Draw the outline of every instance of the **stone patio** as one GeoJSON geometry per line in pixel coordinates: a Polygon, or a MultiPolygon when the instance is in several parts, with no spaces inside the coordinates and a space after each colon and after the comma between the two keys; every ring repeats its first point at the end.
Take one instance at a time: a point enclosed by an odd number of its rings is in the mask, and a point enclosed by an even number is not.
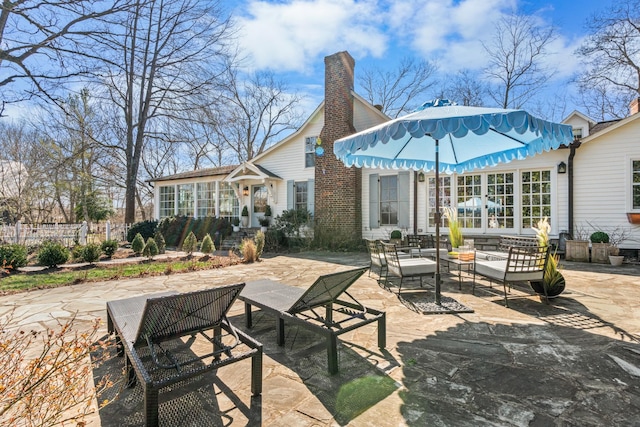
{"type": "MultiPolygon", "coordinates": [[[[443,272],[443,294],[473,309],[474,313],[422,315],[366,274],[349,291],[364,304],[387,312],[387,348],[382,352],[376,347],[377,329],[372,324],[344,335],[339,347],[340,374],[328,376],[324,342],[305,329],[287,326],[285,347],[276,346],[274,319],[256,312],[251,334],[264,344],[263,391],[261,398],[250,398],[250,361],[240,362],[161,395],[160,422],[167,426],[479,426],[638,426],[640,422],[640,265],[617,266],[562,262],[568,290],[548,306],[523,288],[513,289],[509,308],[504,308],[501,287],[490,289],[486,281],[476,288],[476,295],[471,295],[471,278],[463,276],[462,290],[458,290],[458,277],[443,272]]],[[[51,321],[51,315],[64,319],[77,311],[79,320],[89,323],[95,316],[106,320],[105,301],[168,290],[188,291],[216,285],[268,278],[306,288],[320,275],[355,266],[367,265],[367,254],[310,253],[297,256],[273,256],[255,264],[176,275],[83,284],[0,297],[0,316],[16,306],[16,321],[25,328],[40,328],[51,321]]],[[[119,380],[106,394],[116,400],[87,418],[89,426],[143,426],[141,387],[124,388],[119,380]]],[[[93,371],[96,378],[108,374],[120,380],[122,359],[113,357],[93,371]]],[[[433,299],[433,289],[407,286],[407,298],[433,299]]],[[[244,330],[243,305],[237,302],[231,311],[231,323],[244,330]]]]}

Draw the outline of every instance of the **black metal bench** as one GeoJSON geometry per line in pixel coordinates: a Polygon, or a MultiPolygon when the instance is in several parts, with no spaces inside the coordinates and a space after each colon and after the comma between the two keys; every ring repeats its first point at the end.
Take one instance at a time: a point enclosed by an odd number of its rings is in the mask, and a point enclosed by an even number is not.
{"type": "Polygon", "coordinates": [[[136,379],[142,383],[144,390],[144,404],[145,426],[158,426],[158,395],[160,389],[244,359],[251,358],[251,391],[254,396],[260,395],[262,390],[262,345],[230,324],[227,318],[227,312],[244,287],[242,283],[181,294],[173,292],[168,292],[107,302],[108,332],[115,333],[120,355],[125,354],[125,372],[129,385],[135,384],[136,379]],[[199,337],[206,339],[212,346],[211,350],[203,354],[187,351],[199,337]],[[185,343],[178,338],[192,336],[185,343]]]}

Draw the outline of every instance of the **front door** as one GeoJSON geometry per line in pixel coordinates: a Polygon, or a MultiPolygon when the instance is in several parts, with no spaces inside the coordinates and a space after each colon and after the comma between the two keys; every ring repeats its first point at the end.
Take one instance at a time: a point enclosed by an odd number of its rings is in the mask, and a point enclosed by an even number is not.
{"type": "Polygon", "coordinates": [[[251,201],[252,207],[251,211],[250,226],[253,227],[260,227],[259,220],[262,216],[263,218],[267,203],[267,190],[265,185],[252,185],[251,201]]]}

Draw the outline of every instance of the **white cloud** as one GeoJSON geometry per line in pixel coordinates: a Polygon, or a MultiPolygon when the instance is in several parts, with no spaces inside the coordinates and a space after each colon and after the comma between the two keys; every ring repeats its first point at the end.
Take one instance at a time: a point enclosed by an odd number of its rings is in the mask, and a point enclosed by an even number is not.
{"type": "Polygon", "coordinates": [[[271,3],[264,1],[250,1],[246,6],[246,12],[239,11],[241,16],[237,20],[241,27],[241,43],[244,51],[248,53],[256,68],[269,68],[276,71],[296,71],[303,72],[310,67],[316,66],[317,57],[346,49],[354,56],[366,56],[381,57],[387,48],[388,38],[381,28],[381,17],[374,1],[336,0],[297,0],[284,3],[271,3]]]}

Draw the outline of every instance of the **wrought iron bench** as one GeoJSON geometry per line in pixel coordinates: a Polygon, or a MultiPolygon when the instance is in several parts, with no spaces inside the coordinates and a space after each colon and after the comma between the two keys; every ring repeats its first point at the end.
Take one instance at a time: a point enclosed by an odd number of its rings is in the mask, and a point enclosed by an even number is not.
{"type": "Polygon", "coordinates": [[[512,284],[520,282],[542,281],[549,255],[549,247],[531,246],[511,246],[505,259],[481,259],[476,257],[474,262],[473,281],[472,293],[475,293],[476,275],[482,276],[491,282],[495,281],[503,284],[505,306],[508,307],[507,290],[507,284],[511,288],[512,284]]]}
{"type": "Polygon", "coordinates": [[[145,426],[157,426],[159,421],[158,400],[160,389],[247,358],[251,358],[251,391],[254,396],[260,395],[262,390],[262,345],[230,324],[227,318],[227,312],[245,285],[241,283],[186,293],[167,292],[107,302],[108,332],[115,333],[119,356],[125,354],[125,372],[129,385],[135,384],[136,379],[143,383],[145,426]],[[199,337],[204,337],[213,348],[205,354],[198,354],[190,349],[199,337]],[[186,343],[178,338],[190,336],[186,343]]]}
{"type": "Polygon", "coordinates": [[[277,345],[283,346],[285,340],[284,325],[286,321],[309,329],[323,336],[326,340],[326,345],[329,374],[338,373],[337,340],[338,336],[370,323],[378,321],[378,347],[383,350],[386,345],[386,317],[384,312],[365,307],[346,291],[367,269],[356,269],[320,276],[307,290],[270,280],[259,280],[248,283],[238,298],[245,303],[246,326],[250,329],[253,325],[252,316],[252,306],[277,317],[276,326],[277,345]],[[343,294],[347,296],[349,300],[342,299],[343,294]]]}

